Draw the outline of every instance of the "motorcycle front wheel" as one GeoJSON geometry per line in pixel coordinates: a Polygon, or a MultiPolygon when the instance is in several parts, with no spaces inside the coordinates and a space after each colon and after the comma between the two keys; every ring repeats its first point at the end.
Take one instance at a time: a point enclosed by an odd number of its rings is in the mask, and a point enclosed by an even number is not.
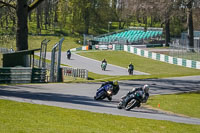
{"type": "Polygon", "coordinates": [[[98,95],[94,96],[94,99],[97,100],[104,99],[105,97],[105,92],[102,92],[98,95]]]}
{"type": "Polygon", "coordinates": [[[136,99],[132,99],[128,101],[125,107],[125,110],[129,111],[131,109],[137,106],[137,102],[138,103],[136,99]]]}

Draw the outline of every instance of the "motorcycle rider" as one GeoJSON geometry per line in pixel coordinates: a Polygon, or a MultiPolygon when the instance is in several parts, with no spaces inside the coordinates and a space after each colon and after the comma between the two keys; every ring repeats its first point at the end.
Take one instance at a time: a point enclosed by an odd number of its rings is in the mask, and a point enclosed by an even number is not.
{"type": "MultiPolygon", "coordinates": [[[[117,80],[113,80],[115,81],[109,81],[102,84],[101,87],[102,87],[108,84],[111,84],[113,87],[112,95],[116,95],[118,92],[120,88],[117,80]]],[[[108,97],[109,100],[113,99],[111,98],[113,97],[108,97]]]]}
{"type": "MultiPolygon", "coordinates": [[[[149,97],[149,85],[145,84],[143,87],[133,88],[131,92],[130,90],[126,95],[121,98],[123,99],[127,97],[127,96],[136,92],[136,91],[140,91],[144,92],[143,95],[142,103],[146,103],[149,97]]],[[[136,107],[140,107],[142,105],[140,104],[136,107]]]]}
{"type": "Polygon", "coordinates": [[[103,65],[105,62],[105,65],[107,65],[107,61],[104,59],[102,62],[101,67],[103,70],[103,65]]]}
{"type": "Polygon", "coordinates": [[[107,64],[107,61],[104,59],[102,62],[102,64],[105,63],[107,64]]]}
{"type": "Polygon", "coordinates": [[[67,52],[67,58],[70,59],[71,55],[71,53],[70,48],[67,52]]]}
{"type": "Polygon", "coordinates": [[[128,67],[128,69],[129,75],[133,75],[134,66],[133,65],[131,61],[128,67]]]}

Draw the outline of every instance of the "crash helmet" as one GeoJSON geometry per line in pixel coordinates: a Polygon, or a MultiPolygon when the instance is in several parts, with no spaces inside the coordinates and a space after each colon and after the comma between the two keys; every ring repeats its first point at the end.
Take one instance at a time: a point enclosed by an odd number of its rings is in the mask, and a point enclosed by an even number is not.
{"type": "Polygon", "coordinates": [[[118,85],[118,81],[116,80],[114,80],[113,83],[116,87],[118,85]]]}
{"type": "Polygon", "coordinates": [[[149,92],[149,85],[145,84],[143,87],[144,92],[147,93],[149,92]]]}

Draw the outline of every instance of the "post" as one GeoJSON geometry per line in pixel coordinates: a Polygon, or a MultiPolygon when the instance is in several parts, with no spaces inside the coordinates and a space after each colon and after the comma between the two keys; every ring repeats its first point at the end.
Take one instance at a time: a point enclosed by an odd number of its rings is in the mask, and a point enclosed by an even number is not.
{"type": "Polygon", "coordinates": [[[61,52],[62,44],[64,40],[64,38],[63,38],[59,41],[59,45],[58,58],[57,71],[57,82],[61,82],[62,81],[61,76],[62,76],[61,73],[60,65],[61,63],[61,52]]]}
{"type": "Polygon", "coordinates": [[[53,47],[51,55],[51,63],[50,76],[50,82],[54,82],[54,71],[55,57],[55,47],[57,44],[53,47]]]}
{"type": "Polygon", "coordinates": [[[110,26],[112,23],[110,20],[108,23],[108,34],[110,31],[110,26]]]}

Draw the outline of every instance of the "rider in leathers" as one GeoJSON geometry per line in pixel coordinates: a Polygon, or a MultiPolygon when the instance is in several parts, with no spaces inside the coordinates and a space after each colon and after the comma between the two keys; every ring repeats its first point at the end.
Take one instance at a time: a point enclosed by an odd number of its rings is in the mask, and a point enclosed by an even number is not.
{"type": "MultiPolygon", "coordinates": [[[[149,85],[144,85],[143,87],[135,88],[133,88],[131,92],[130,90],[126,95],[122,97],[122,99],[127,98],[125,97],[131,94],[136,92],[137,91],[143,91],[144,93],[142,101],[142,103],[146,103],[149,97],[149,85]]],[[[142,105],[140,104],[136,107],[140,107],[142,105]]],[[[125,104],[124,102],[123,104],[125,104]]]]}

